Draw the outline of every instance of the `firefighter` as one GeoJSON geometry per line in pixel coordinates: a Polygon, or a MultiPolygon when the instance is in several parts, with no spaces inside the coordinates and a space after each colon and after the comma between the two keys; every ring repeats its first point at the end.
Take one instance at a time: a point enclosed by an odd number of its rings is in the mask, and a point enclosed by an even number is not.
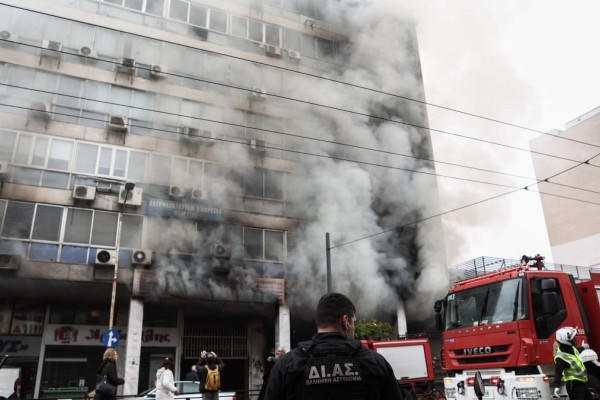
{"type": "Polygon", "coordinates": [[[298,347],[289,352],[277,361],[273,367],[268,382],[266,400],[335,400],[339,399],[358,400],[370,399],[401,400],[402,396],[391,366],[383,356],[363,346],[361,341],[353,339],[356,319],[354,305],[345,295],[337,293],[329,293],[320,298],[317,308],[316,320],[318,332],[311,340],[298,343],[298,347]]]}
{"type": "Polygon", "coordinates": [[[585,400],[586,396],[588,378],[585,366],[579,351],[576,346],[575,339],[577,332],[576,328],[568,327],[563,327],[556,331],[556,340],[558,343],[558,347],[556,351],[555,360],[554,395],[559,396],[561,380],[565,381],[568,395],[571,400],[585,400]]]}

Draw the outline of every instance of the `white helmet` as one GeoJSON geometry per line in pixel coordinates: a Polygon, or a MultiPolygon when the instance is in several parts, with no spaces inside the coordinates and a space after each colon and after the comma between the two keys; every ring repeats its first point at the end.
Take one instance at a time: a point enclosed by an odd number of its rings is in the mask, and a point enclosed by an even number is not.
{"type": "Polygon", "coordinates": [[[556,341],[563,344],[569,345],[573,345],[577,332],[578,331],[574,328],[570,327],[563,327],[556,331],[556,341]]]}

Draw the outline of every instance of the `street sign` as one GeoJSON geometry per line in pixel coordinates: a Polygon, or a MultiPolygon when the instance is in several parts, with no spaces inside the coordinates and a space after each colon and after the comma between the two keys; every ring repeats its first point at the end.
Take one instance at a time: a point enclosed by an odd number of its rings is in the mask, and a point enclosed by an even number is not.
{"type": "Polygon", "coordinates": [[[118,345],[120,338],[120,336],[116,329],[107,329],[102,335],[102,343],[108,348],[116,348],[118,345]]]}

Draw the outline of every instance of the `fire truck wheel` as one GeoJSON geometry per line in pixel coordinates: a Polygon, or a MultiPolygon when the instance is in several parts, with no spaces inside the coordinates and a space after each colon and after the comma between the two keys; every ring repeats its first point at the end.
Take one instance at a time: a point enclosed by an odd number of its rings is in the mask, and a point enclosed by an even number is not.
{"type": "Polygon", "coordinates": [[[589,397],[587,397],[591,400],[600,400],[600,380],[594,376],[590,375],[588,375],[588,389],[589,397]]]}

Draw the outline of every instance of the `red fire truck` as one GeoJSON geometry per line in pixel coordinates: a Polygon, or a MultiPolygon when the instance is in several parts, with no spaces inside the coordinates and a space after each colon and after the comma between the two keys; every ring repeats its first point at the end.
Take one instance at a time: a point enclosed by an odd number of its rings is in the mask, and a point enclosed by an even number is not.
{"type": "Polygon", "coordinates": [[[413,335],[400,338],[396,340],[377,341],[371,340],[364,340],[362,341],[365,346],[383,355],[392,367],[395,375],[407,399],[426,400],[434,400],[443,399],[443,393],[435,388],[434,381],[434,363],[429,341],[427,337],[423,335],[413,335]]]}
{"type": "MultiPolygon", "coordinates": [[[[473,388],[476,372],[480,370],[485,386],[484,399],[547,400],[551,398],[550,381],[553,377],[555,332],[559,327],[568,326],[578,328],[577,345],[587,344],[593,349],[600,350],[600,270],[587,269],[585,279],[577,279],[571,274],[558,270],[549,270],[544,265],[542,256],[523,257],[519,263],[456,282],[443,300],[436,301],[435,307],[437,324],[442,333],[442,346],[440,361],[447,374],[444,383],[446,398],[454,400],[471,400],[476,398],[473,388]]],[[[591,392],[598,400],[600,391],[600,377],[589,374],[591,392]]],[[[592,350],[588,350],[592,359],[597,358],[592,350]]]]}

